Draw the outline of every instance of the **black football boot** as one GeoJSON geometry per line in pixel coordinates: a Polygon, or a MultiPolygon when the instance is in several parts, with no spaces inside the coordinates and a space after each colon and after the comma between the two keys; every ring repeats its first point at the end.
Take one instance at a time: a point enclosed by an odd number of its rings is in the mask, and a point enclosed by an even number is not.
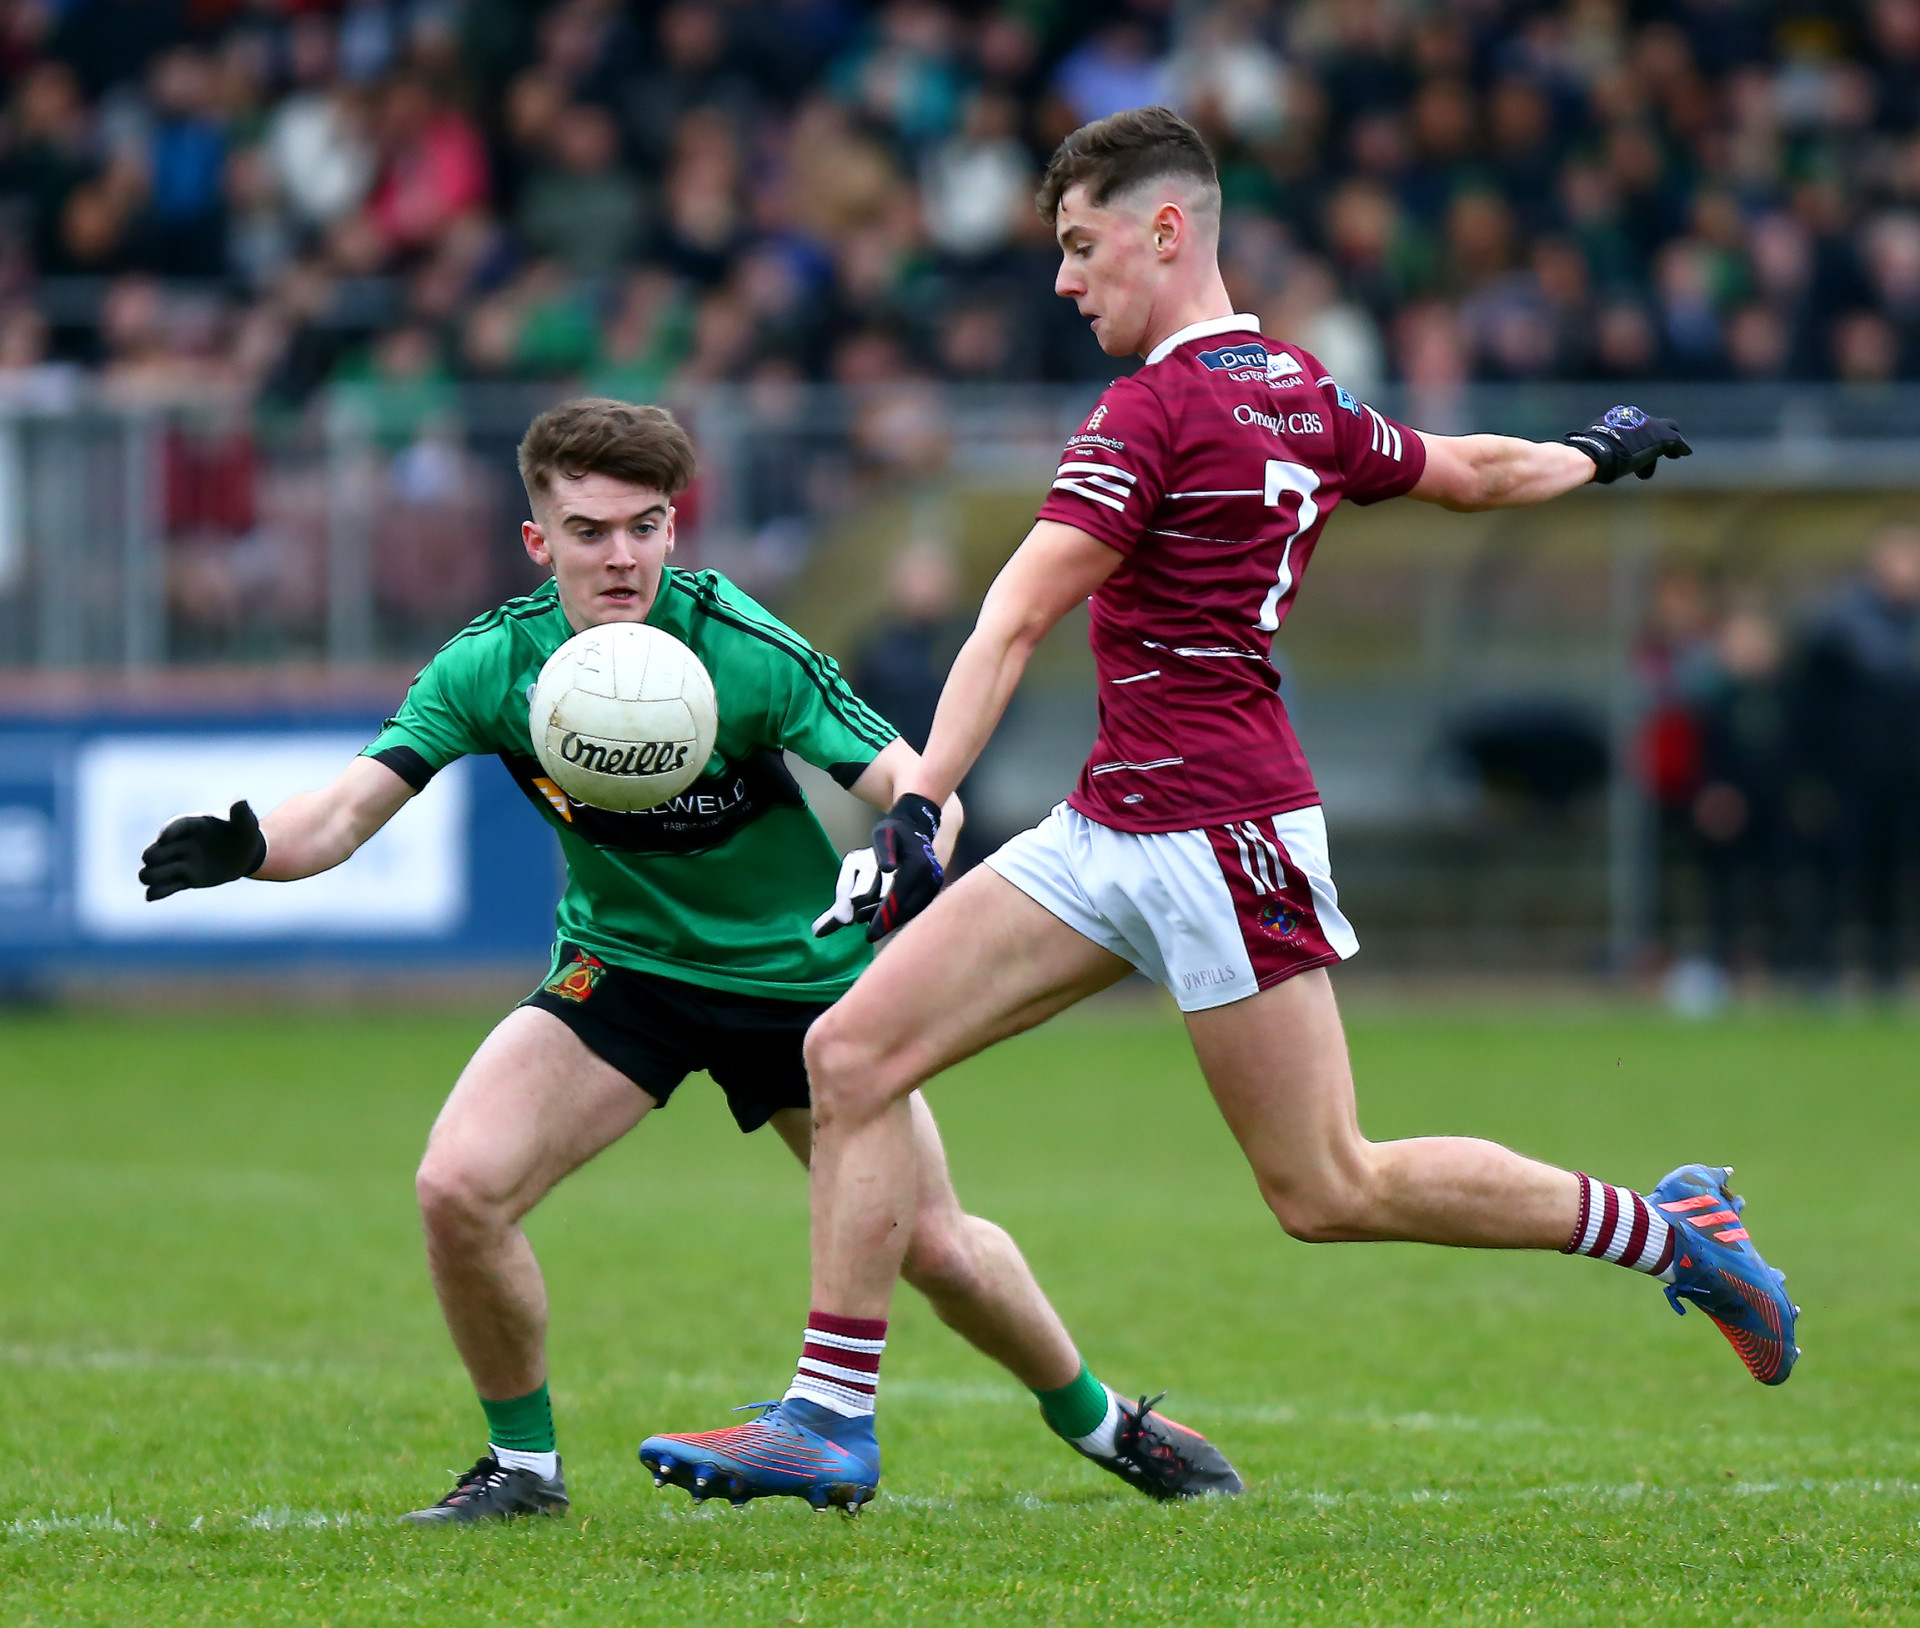
{"type": "Polygon", "coordinates": [[[489,1452],[461,1477],[451,1492],[432,1506],[408,1513],[400,1519],[415,1524],[468,1523],[489,1520],[506,1520],[535,1515],[560,1516],[570,1508],[563,1477],[556,1466],[555,1476],[545,1479],[526,1469],[504,1466],[489,1452]]]}

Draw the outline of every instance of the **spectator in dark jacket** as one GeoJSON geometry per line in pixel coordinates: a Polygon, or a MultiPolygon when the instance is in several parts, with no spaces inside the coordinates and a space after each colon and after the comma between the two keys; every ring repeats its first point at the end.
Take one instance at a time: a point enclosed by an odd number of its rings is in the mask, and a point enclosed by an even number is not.
{"type": "Polygon", "coordinates": [[[1864,930],[1868,972],[1882,992],[1896,990],[1901,974],[1916,865],[1920,865],[1920,528],[1893,525],[1876,537],[1865,574],[1838,591],[1818,612],[1807,629],[1804,669],[1808,735],[1839,800],[1843,819],[1845,872],[1864,930]]]}
{"type": "Polygon", "coordinates": [[[1712,662],[1701,676],[1693,708],[1699,739],[1699,787],[1692,801],[1692,823],[1703,882],[1711,959],[1724,971],[1733,972],[1754,958],[1780,970],[1788,963],[1786,878],[1789,870],[1787,800],[1794,773],[1795,738],[1792,699],[1784,678],[1780,634],[1770,619],[1752,610],[1730,615],[1715,642],[1712,662]]]}

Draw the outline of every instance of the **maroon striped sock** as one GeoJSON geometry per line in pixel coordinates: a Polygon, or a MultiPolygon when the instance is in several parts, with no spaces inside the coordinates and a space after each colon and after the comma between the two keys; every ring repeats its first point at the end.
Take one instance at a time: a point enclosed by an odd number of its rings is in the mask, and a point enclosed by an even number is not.
{"type": "Polygon", "coordinates": [[[1665,1273],[1672,1262],[1673,1248],[1670,1224],[1638,1193],[1576,1173],[1581,1195],[1579,1217],[1570,1240],[1561,1252],[1601,1258],[1656,1277],[1665,1273]]]}
{"type": "Polygon", "coordinates": [[[885,1344],[887,1320],[847,1317],[815,1311],[810,1314],[796,1376],[784,1399],[802,1398],[849,1418],[874,1413],[880,1363],[885,1344]]]}

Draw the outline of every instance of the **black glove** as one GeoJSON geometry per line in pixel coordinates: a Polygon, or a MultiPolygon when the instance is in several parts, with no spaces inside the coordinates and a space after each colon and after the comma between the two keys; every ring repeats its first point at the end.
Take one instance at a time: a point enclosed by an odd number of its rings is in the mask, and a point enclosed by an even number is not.
{"type": "Polygon", "coordinates": [[[146,886],[146,900],[157,901],[184,889],[215,887],[253,874],[266,861],[267,845],[254,812],[245,800],[234,802],[226,819],[212,814],[183,815],[169,822],[156,840],[144,850],[138,880],[146,886]]]}
{"type": "Polygon", "coordinates": [[[933,849],[938,830],[939,810],[930,800],[915,793],[902,796],[872,830],[872,849],[882,874],[892,873],[892,882],[868,925],[868,940],[874,943],[923,911],[940,892],[945,873],[933,849]]]}
{"type": "Polygon", "coordinates": [[[1678,458],[1691,455],[1692,449],[1673,420],[1649,417],[1642,409],[1627,404],[1613,407],[1592,425],[1566,435],[1565,440],[1594,460],[1597,470],[1595,482],[1606,485],[1630,473],[1644,480],[1652,477],[1656,463],[1662,458],[1678,458]]]}

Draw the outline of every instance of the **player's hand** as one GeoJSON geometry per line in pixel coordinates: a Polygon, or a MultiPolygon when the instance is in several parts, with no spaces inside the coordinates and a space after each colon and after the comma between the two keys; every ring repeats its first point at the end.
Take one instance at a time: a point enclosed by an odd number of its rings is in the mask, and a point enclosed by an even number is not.
{"type": "Polygon", "coordinates": [[[834,905],[814,921],[812,930],[815,937],[825,937],[848,925],[870,922],[894,882],[894,873],[881,871],[877,856],[870,847],[845,854],[838,878],[834,905]]]}
{"type": "Polygon", "coordinates": [[[228,817],[207,813],[179,816],[167,824],[157,839],[144,850],[138,880],[146,886],[146,900],[155,901],[186,889],[218,886],[255,873],[266,860],[267,845],[254,812],[245,800],[233,802],[228,817]]]}
{"type": "Polygon", "coordinates": [[[933,851],[939,824],[939,808],[925,797],[910,793],[900,797],[873,829],[872,849],[881,871],[891,879],[868,926],[868,942],[876,942],[925,910],[938,894],[944,879],[943,867],[933,851]]]}
{"type": "Polygon", "coordinates": [[[1587,428],[1570,433],[1564,440],[1592,458],[1596,466],[1595,483],[1607,485],[1630,473],[1643,480],[1651,479],[1659,459],[1687,457],[1693,451],[1674,420],[1649,417],[1640,407],[1617,404],[1587,428]]]}

